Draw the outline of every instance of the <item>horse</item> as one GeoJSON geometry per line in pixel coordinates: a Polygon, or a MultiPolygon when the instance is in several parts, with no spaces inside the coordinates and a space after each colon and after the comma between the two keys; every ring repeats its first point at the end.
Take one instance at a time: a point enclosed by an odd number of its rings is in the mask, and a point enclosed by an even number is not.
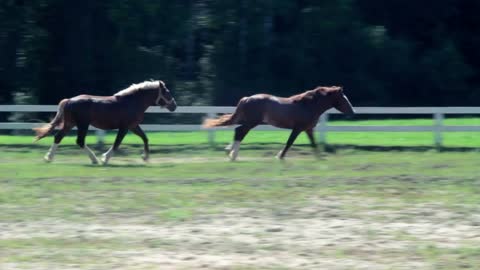
{"type": "Polygon", "coordinates": [[[55,154],[59,145],[64,137],[73,127],[77,126],[77,137],[76,142],[78,146],[86,152],[93,164],[99,164],[98,160],[94,153],[85,143],[85,139],[90,125],[103,130],[109,130],[118,129],[117,135],[113,146],[106,152],[102,155],[101,162],[106,165],[109,161],[113,154],[119,147],[123,139],[129,130],[140,137],[143,141],[144,145],[144,152],[142,156],[144,161],[148,161],[149,157],[149,152],[148,139],[139,125],[143,120],[145,111],[151,106],[158,105],[156,106],[165,107],[171,112],[176,110],[177,105],[175,100],[163,81],[155,81],[151,80],[136,84],[118,92],[112,96],[94,96],[85,94],[62,100],[59,103],[56,116],[50,123],[38,128],[33,129],[36,133],[35,142],[45,137],[49,134],[58,126],[59,130],[55,135],[53,144],[44,157],[45,161],[49,162],[53,161],[55,154]]]}
{"type": "Polygon", "coordinates": [[[222,126],[239,125],[235,130],[233,143],[228,145],[225,149],[229,155],[231,161],[235,161],[237,158],[241,142],[250,130],[260,124],[268,124],[279,128],[290,129],[292,130],[284,148],[277,155],[277,159],[284,159],[287,152],[297,137],[301,132],[305,131],[315,152],[317,152],[317,145],[314,138],[314,128],[318,121],[321,114],[331,108],[334,108],[345,114],[353,115],[355,112],[348,98],[343,92],[343,87],[337,86],[319,86],[314,89],[287,98],[274,96],[267,94],[258,94],[240,99],[234,113],[224,115],[216,119],[206,119],[202,125],[206,128],[222,126]]]}

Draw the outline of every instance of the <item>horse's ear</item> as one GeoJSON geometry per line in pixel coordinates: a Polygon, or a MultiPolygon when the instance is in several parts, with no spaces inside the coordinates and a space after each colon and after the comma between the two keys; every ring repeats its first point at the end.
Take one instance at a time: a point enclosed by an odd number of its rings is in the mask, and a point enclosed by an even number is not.
{"type": "Polygon", "coordinates": [[[330,89],[331,90],[327,92],[327,95],[332,95],[337,93],[341,93],[339,94],[343,93],[343,86],[331,86],[330,89]]]}
{"type": "Polygon", "coordinates": [[[149,79],[150,82],[154,82],[154,79],[152,78],[149,79]]]}

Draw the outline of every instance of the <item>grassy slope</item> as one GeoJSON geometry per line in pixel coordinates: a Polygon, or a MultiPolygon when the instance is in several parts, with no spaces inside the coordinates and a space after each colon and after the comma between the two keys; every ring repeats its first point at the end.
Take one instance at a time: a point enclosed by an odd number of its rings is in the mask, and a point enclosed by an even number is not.
{"type": "MultiPolygon", "coordinates": [[[[373,211],[404,211],[400,218],[381,215],[373,217],[387,224],[392,220],[406,222],[421,217],[408,213],[413,209],[431,205],[452,211],[460,216],[469,217],[479,212],[480,198],[480,153],[475,151],[463,152],[412,152],[406,151],[372,152],[352,150],[341,150],[335,153],[324,154],[319,161],[312,157],[305,136],[301,136],[286,162],[277,162],[273,157],[287,136],[287,132],[257,132],[250,135],[241,151],[240,163],[229,163],[220,148],[212,149],[206,146],[206,132],[149,133],[153,145],[152,162],[144,165],[140,158],[140,140],[131,134],[127,138],[121,154],[115,156],[110,167],[88,165],[88,158],[72,144],[74,137],[69,137],[60,149],[55,163],[46,164],[41,160],[52,138],[35,145],[30,144],[31,137],[15,136],[0,136],[0,224],[26,224],[50,220],[88,224],[102,223],[115,224],[152,224],[159,226],[198,220],[233,209],[255,209],[275,213],[308,205],[318,198],[337,201],[341,207],[338,212],[347,217],[362,220],[373,211]]],[[[124,251],[126,247],[142,249],[170,249],[179,243],[145,242],[131,238],[114,237],[106,239],[60,237],[50,238],[0,239],[0,267],[13,263],[18,266],[56,265],[62,269],[72,264],[83,270],[104,265],[113,267],[115,262],[122,266],[123,261],[101,254],[107,251],[124,251]],[[100,265],[91,264],[91,257],[100,265]]],[[[450,248],[439,245],[435,242],[422,240],[416,248],[404,253],[401,249],[392,254],[387,252],[377,254],[386,260],[397,257],[407,262],[414,258],[436,269],[474,268],[479,263],[480,251],[476,243],[465,242],[450,248]]],[[[432,134],[363,133],[341,134],[331,133],[328,140],[335,143],[361,143],[379,145],[431,145],[432,134]]],[[[478,147],[480,143],[475,133],[463,134],[449,134],[452,145],[478,147]]],[[[328,256],[352,259],[363,257],[350,250],[336,250],[332,248],[334,253],[328,256]]],[[[231,138],[230,130],[217,133],[217,140],[226,144],[231,138]]],[[[417,241],[404,231],[393,236],[399,241],[417,241]]],[[[365,237],[376,237],[368,229],[365,237]]],[[[107,141],[112,141],[114,137],[108,136],[107,141]]]]}
{"type": "MultiPolygon", "coordinates": [[[[46,148],[37,149],[31,152],[26,149],[1,147],[3,154],[0,158],[0,203],[20,206],[0,211],[0,217],[33,218],[37,216],[52,215],[61,218],[71,218],[68,213],[75,207],[75,201],[84,196],[92,204],[99,206],[90,209],[116,208],[120,211],[150,211],[153,206],[163,205],[166,209],[172,206],[202,208],[216,201],[236,205],[250,204],[252,198],[263,201],[277,201],[302,200],[313,195],[336,196],[351,196],[350,191],[355,191],[358,197],[372,197],[380,200],[392,196],[406,201],[445,202],[452,204],[480,204],[478,152],[453,152],[449,153],[423,152],[389,152],[381,153],[357,151],[342,151],[336,154],[325,155],[321,160],[314,159],[307,147],[297,147],[293,149],[290,160],[279,162],[272,158],[277,149],[241,150],[242,161],[235,163],[228,162],[221,151],[190,150],[183,152],[154,152],[151,165],[142,163],[137,153],[141,149],[127,147],[123,155],[114,158],[111,165],[106,167],[89,165],[87,157],[73,147],[67,147],[60,151],[55,164],[45,164],[41,159],[46,148]],[[44,211],[31,211],[28,206],[45,207],[44,211]],[[95,198],[100,193],[105,193],[108,198],[95,198]],[[46,204],[38,204],[45,198],[50,198],[46,204]],[[109,200],[115,200],[115,204],[103,205],[109,200]],[[123,195],[127,190],[131,194],[122,200],[123,195]],[[44,212],[50,208],[60,213],[44,212]],[[291,180],[296,182],[291,188],[291,180]],[[27,211],[21,211],[23,205],[27,211]],[[127,206],[134,206],[133,210],[127,206]]],[[[88,216],[93,213],[77,211],[77,215],[88,216]]]]}

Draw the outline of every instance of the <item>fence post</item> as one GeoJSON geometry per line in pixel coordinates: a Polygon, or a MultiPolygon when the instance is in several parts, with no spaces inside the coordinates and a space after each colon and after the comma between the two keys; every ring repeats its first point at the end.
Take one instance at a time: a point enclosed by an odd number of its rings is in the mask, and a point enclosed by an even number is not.
{"type": "Polygon", "coordinates": [[[328,117],[328,113],[325,113],[320,116],[320,121],[318,129],[319,129],[319,144],[324,145],[328,144],[327,143],[327,127],[328,117]]]}
{"type": "MultiPolygon", "coordinates": [[[[209,129],[208,132],[208,142],[211,147],[215,146],[215,129],[209,129]]],[[[218,114],[214,113],[209,112],[207,115],[208,118],[212,118],[212,119],[216,117],[217,115],[218,114]]]]}
{"type": "Polygon", "coordinates": [[[104,145],[105,141],[104,142],[106,132],[103,130],[97,129],[96,132],[97,141],[97,145],[101,146],[104,145]]]}
{"type": "Polygon", "coordinates": [[[437,148],[441,148],[442,144],[442,132],[441,134],[444,117],[443,113],[437,112],[435,113],[434,114],[434,127],[435,125],[434,132],[434,139],[435,147],[437,148]]]}

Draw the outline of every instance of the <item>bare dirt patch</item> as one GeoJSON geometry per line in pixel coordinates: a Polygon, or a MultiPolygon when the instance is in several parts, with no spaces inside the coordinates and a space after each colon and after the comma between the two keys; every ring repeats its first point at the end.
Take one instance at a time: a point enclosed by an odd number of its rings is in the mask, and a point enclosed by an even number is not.
{"type": "Polygon", "coordinates": [[[0,223],[0,243],[17,240],[29,243],[23,246],[15,245],[0,249],[4,257],[0,262],[1,269],[46,269],[50,267],[65,269],[73,268],[82,269],[289,269],[431,269],[432,265],[415,251],[427,246],[447,249],[461,248],[466,242],[471,246],[480,246],[480,224],[478,215],[462,216],[439,205],[396,205],[390,209],[375,210],[374,201],[363,201],[373,207],[354,213],[346,210],[354,201],[335,198],[322,199],[313,198],[308,206],[277,210],[262,208],[223,209],[222,213],[200,215],[190,220],[152,224],[145,223],[134,218],[109,222],[105,220],[94,223],[77,223],[60,220],[46,220],[24,223],[0,223]],[[18,252],[27,257],[22,263],[14,263],[8,260],[8,256],[16,256],[18,252]],[[99,257],[93,261],[88,258],[89,253],[99,257]]]}

